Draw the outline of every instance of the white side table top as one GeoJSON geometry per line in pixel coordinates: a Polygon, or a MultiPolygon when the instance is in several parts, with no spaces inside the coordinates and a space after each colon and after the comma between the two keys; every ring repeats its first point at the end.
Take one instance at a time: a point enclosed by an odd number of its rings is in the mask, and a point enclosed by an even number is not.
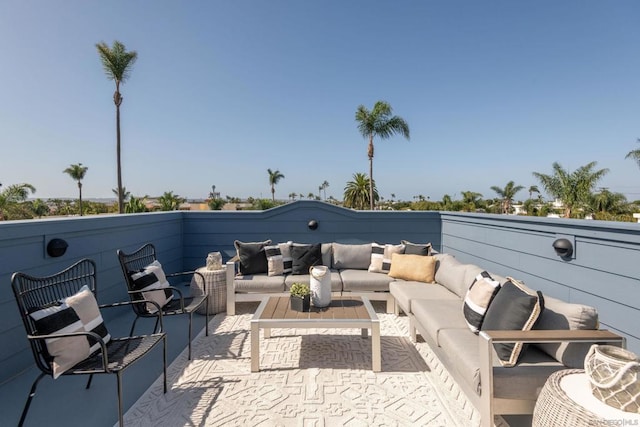
{"type": "MultiPolygon", "coordinates": [[[[622,420],[628,423],[624,425],[640,425],[640,414],[622,411],[615,408],[604,403],[598,399],[592,394],[590,382],[586,374],[582,373],[576,373],[563,376],[560,381],[560,386],[569,398],[589,411],[599,416],[605,420],[617,421],[622,420]]],[[[623,424],[614,424],[618,426],[623,424]]]]}

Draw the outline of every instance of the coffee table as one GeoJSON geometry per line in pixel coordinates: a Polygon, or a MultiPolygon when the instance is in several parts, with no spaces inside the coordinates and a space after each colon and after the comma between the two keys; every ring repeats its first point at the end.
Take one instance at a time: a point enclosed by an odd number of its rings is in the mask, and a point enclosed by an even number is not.
{"type": "Polygon", "coordinates": [[[264,329],[264,339],[270,338],[272,328],[325,328],[332,329],[361,328],[361,338],[367,338],[369,329],[371,330],[372,346],[372,371],[381,372],[380,322],[369,300],[365,297],[346,297],[332,298],[331,304],[324,308],[311,307],[311,312],[298,312],[290,309],[289,297],[264,297],[251,320],[251,372],[258,372],[260,360],[260,329],[264,329]]]}

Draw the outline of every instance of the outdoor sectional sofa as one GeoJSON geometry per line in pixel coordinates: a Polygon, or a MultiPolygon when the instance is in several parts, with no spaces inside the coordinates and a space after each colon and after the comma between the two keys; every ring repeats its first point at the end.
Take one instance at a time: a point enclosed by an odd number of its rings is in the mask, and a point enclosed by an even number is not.
{"type": "Polygon", "coordinates": [[[410,318],[410,337],[415,342],[419,333],[478,411],[483,426],[493,426],[494,415],[531,414],[540,391],[549,376],[556,371],[569,368],[583,368],[584,359],[591,344],[595,342],[615,342],[624,347],[624,338],[605,330],[599,330],[598,314],[594,308],[579,304],[572,304],[535,292],[517,280],[485,272],[481,267],[471,264],[462,264],[450,254],[436,254],[435,284],[396,281],[390,282],[390,292],[395,301],[397,314],[401,309],[410,318]],[[479,333],[474,333],[465,314],[464,306],[473,293],[468,288],[484,274],[500,287],[487,301],[484,323],[494,320],[492,329],[480,328],[479,333]],[[497,330],[496,324],[509,323],[512,312],[518,311],[511,302],[522,297],[529,301],[531,313],[513,315],[523,317],[527,326],[518,330],[497,330]],[[505,293],[505,298],[499,298],[506,289],[506,283],[520,295],[505,293]],[[514,348],[518,348],[519,354],[513,357],[514,348]]]}
{"type": "MultiPolygon", "coordinates": [[[[271,241],[246,243],[236,241],[237,255],[228,262],[226,267],[227,283],[227,314],[231,315],[235,314],[235,304],[240,301],[261,301],[264,296],[288,296],[292,283],[311,283],[307,265],[303,265],[301,270],[293,271],[296,254],[298,248],[306,249],[311,245],[289,242],[272,245],[271,241]],[[260,264],[254,269],[255,260],[245,259],[249,271],[257,271],[248,275],[242,273],[243,254],[248,258],[260,258],[260,246],[267,249],[263,255],[267,260],[266,266],[260,264]],[[270,271],[273,263],[272,259],[279,256],[284,266],[283,271],[270,271]],[[280,255],[272,255],[273,246],[279,246],[280,255]]],[[[387,270],[371,268],[374,247],[382,247],[386,245],[364,244],[323,243],[312,246],[319,246],[320,259],[314,264],[330,267],[332,295],[348,295],[367,296],[370,300],[387,301],[387,312],[393,312],[394,307],[393,300],[389,291],[389,284],[396,279],[388,275],[387,270]]],[[[394,246],[404,251],[408,245],[411,249],[410,255],[418,256],[418,252],[430,254],[431,246],[407,243],[394,246]]],[[[380,252],[381,259],[384,263],[384,254],[380,252]]]]}

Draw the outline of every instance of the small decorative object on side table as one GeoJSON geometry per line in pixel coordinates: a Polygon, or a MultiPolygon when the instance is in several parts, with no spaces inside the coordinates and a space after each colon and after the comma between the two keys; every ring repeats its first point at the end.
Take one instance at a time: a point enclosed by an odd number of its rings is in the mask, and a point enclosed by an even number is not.
{"type": "Polygon", "coordinates": [[[308,312],[310,309],[310,289],[308,285],[303,283],[293,283],[290,290],[290,301],[291,309],[297,311],[304,312],[308,312]]]}

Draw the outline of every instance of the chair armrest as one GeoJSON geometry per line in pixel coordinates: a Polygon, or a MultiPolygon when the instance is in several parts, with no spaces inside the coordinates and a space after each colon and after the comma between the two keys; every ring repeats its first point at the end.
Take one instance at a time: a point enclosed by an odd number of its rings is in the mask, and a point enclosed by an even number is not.
{"type": "MultiPolygon", "coordinates": [[[[162,311],[160,305],[153,301],[147,301],[149,300],[134,300],[104,304],[99,305],[99,309],[105,308],[120,307],[120,306],[145,303],[152,304],[156,306],[156,313],[158,314],[160,331],[164,331],[162,315],[162,311]]],[[[129,294],[140,293],[140,291],[128,291],[129,294]]]]}

